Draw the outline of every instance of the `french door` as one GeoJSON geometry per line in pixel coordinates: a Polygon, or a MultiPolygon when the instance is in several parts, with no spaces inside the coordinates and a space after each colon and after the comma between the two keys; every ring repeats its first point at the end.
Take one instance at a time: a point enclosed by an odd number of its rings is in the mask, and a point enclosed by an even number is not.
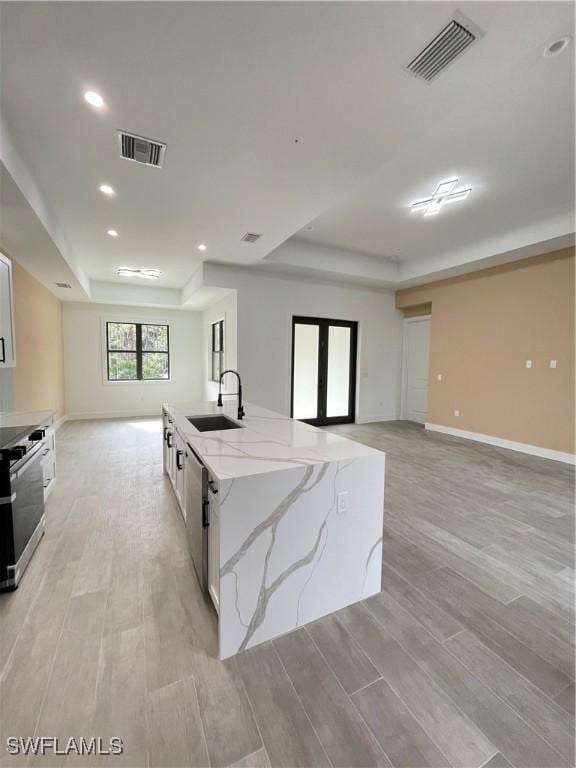
{"type": "Polygon", "coordinates": [[[357,335],[357,322],[319,318],[293,317],[292,332],[292,362],[291,417],[315,425],[321,425],[354,422],[355,418],[357,335]]]}

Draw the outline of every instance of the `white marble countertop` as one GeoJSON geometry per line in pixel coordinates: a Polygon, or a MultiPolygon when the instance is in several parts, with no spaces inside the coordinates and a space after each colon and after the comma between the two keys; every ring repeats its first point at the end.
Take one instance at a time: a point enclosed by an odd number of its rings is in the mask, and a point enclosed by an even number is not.
{"type": "Polygon", "coordinates": [[[163,409],[173,418],[176,428],[202,459],[216,479],[227,479],[278,471],[284,469],[349,459],[382,453],[364,445],[249,403],[245,403],[246,416],[239,422],[237,418],[237,403],[235,399],[225,401],[224,406],[219,408],[215,402],[199,402],[164,404],[163,409]],[[200,433],[186,417],[223,414],[242,426],[242,428],[200,433]]]}
{"type": "Polygon", "coordinates": [[[55,416],[53,411],[23,411],[21,412],[0,412],[0,427],[38,426],[55,416]]]}

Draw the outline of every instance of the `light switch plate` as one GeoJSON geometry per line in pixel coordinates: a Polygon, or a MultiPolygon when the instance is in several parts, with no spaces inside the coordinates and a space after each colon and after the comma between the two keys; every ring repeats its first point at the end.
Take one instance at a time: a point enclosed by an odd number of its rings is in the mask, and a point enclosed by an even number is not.
{"type": "Polygon", "coordinates": [[[549,367],[552,369],[556,369],[557,367],[557,360],[553,359],[552,358],[549,362],[549,367]]]}
{"type": "Polygon", "coordinates": [[[439,373],[437,375],[437,379],[439,382],[442,381],[443,376],[441,375],[443,374],[439,373]]]}
{"type": "Polygon", "coordinates": [[[526,368],[528,369],[532,368],[532,360],[526,360],[525,365],[526,368]]]}
{"type": "Polygon", "coordinates": [[[337,493],[337,514],[344,514],[348,511],[349,507],[349,492],[346,491],[337,493]]]}

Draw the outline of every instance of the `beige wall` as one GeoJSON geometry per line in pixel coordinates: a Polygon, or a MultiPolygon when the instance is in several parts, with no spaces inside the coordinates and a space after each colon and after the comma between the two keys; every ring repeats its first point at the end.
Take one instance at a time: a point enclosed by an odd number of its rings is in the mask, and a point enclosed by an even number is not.
{"type": "Polygon", "coordinates": [[[65,411],[64,396],[62,310],[61,302],[40,283],[13,260],[13,287],[15,314],[16,344],[16,366],[14,370],[15,410],[53,410],[61,417],[65,411]]]}
{"type": "Polygon", "coordinates": [[[568,249],[539,257],[397,292],[396,304],[401,310],[431,302],[432,310],[428,410],[428,422],[570,453],[574,452],[575,337],[574,320],[574,250],[568,249]],[[548,362],[557,359],[557,369],[551,369],[548,362]],[[534,361],[531,370],[525,367],[526,360],[534,361]],[[460,417],[454,417],[454,409],[460,410],[460,417]],[[440,372],[443,381],[436,381],[440,372]]]}

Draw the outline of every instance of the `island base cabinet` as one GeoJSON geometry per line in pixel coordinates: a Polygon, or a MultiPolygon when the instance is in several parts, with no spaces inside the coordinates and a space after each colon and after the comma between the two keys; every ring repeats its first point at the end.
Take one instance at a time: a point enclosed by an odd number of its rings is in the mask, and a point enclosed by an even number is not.
{"type": "Polygon", "coordinates": [[[163,467],[164,473],[172,479],[173,471],[172,467],[174,432],[173,421],[164,413],[163,420],[163,467]]]}
{"type": "Polygon", "coordinates": [[[175,428],[172,420],[164,413],[163,420],[163,470],[170,480],[180,509],[185,520],[186,518],[186,457],[187,453],[185,441],[175,428]]]}
{"type": "Polygon", "coordinates": [[[185,467],[186,445],[177,431],[174,437],[173,473],[172,477],[175,493],[184,519],[186,519],[186,498],[185,475],[185,467]]]}
{"type": "Polygon", "coordinates": [[[185,414],[228,415],[233,422],[234,408],[222,409],[213,402],[175,407],[163,406],[165,431],[164,466],[186,520],[182,529],[202,592],[208,595],[216,610],[218,630],[218,656],[222,661],[380,592],[381,588],[385,460],[384,453],[251,405],[239,432],[203,434],[193,427],[185,414]],[[181,461],[184,450],[184,470],[177,468],[181,461]]]}

